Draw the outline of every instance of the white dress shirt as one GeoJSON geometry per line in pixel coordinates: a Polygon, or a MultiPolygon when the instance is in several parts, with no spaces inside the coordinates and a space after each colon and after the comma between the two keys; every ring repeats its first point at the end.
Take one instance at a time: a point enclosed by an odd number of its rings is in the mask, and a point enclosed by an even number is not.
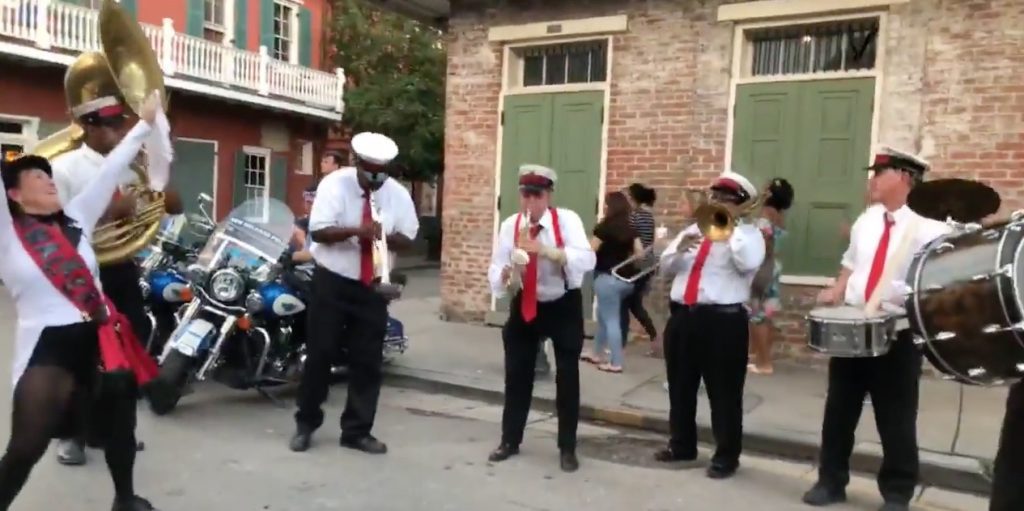
{"type": "Polygon", "coordinates": [[[904,302],[904,295],[909,289],[905,281],[906,275],[912,262],[913,254],[934,239],[950,232],[951,228],[946,223],[921,217],[905,205],[894,212],[888,213],[882,204],[874,204],[859,216],[851,229],[849,246],[842,258],[842,266],[852,271],[845,292],[844,302],[855,307],[866,304],[865,291],[876,251],[884,231],[885,215],[890,215],[895,220],[891,228],[886,257],[886,264],[897,264],[891,260],[911,225],[916,225],[909,247],[904,259],[892,273],[889,285],[879,282],[877,286],[882,287],[882,301],[902,306],[904,302]]]}
{"type": "MultiPolygon", "coordinates": [[[[46,327],[72,324],[82,322],[82,315],[79,309],[49,281],[30,254],[25,249],[15,233],[6,195],[0,196],[0,277],[13,299],[17,318],[12,375],[12,382],[15,387],[30,360],[41,333],[46,327]]],[[[64,204],[64,214],[83,230],[77,249],[94,278],[97,288],[102,290],[96,256],[90,244],[94,229],[109,204],[122,169],[132,161],[151,129],[150,124],[140,120],[126,136],[119,146],[101,161],[94,179],[85,186],[83,192],[64,204]]]]}
{"type": "MultiPolygon", "coordinates": [[[[105,157],[83,143],[78,149],[58,156],[51,161],[53,177],[61,204],[68,205],[72,199],[76,197],[93,181],[99,176],[105,157]]],[[[118,185],[123,186],[138,182],[138,176],[129,168],[136,155],[132,155],[131,159],[118,172],[118,185]]]]}
{"type": "MultiPolygon", "coordinates": [[[[312,233],[321,229],[332,227],[354,228],[363,225],[364,189],[359,185],[355,167],[346,167],[326,175],[319,184],[310,215],[308,232],[312,233]]],[[[393,179],[387,179],[381,187],[373,193],[377,204],[381,211],[382,232],[387,235],[399,233],[413,240],[416,236],[420,225],[412,199],[406,188],[393,179]]],[[[360,278],[361,260],[360,241],[356,236],[346,240],[329,244],[311,243],[310,252],[318,264],[341,276],[356,280],[360,278]]],[[[394,261],[393,252],[389,252],[390,261],[394,261]]]]}
{"type": "MultiPolygon", "coordinates": [[[[564,267],[544,257],[539,255],[537,297],[539,302],[550,302],[562,297],[567,289],[581,289],[585,274],[593,269],[596,263],[596,256],[591,247],[580,217],[572,210],[557,208],[558,221],[566,258],[564,267]]],[[[511,265],[511,257],[515,243],[515,224],[519,214],[515,214],[503,221],[493,248],[488,276],[492,291],[496,297],[501,298],[507,294],[507,289],[501,275],[504,268],[511,265]]],[[[541,227],[536,239],[543,245],[554,248],[556,243],[550,210],[545,212],[538,223],[541,227]]],[[[520,230],[524,227],[528,221],[525,215],[521,221],[520,230]]]]}
{"type": "MultiPolygon", "coordinates": [[[[712,243],[700,274],[697,304],[739,304],[747,302],[750,297],[750,290],[754,276],[765,258],[766,250],[763,235],[756,226],[748,223],[738,224],[729,240],[712,243]]],[[[683,237],[690,234],[699,234],[698,226],[692,225],[680,233],[669,245],[660,257],[660,271],[667,275],[674,275],[670,297],[673,302],[681,303],[700,243],[695,244],[690,250],[680,254],[677,249],[683,237]]]]}

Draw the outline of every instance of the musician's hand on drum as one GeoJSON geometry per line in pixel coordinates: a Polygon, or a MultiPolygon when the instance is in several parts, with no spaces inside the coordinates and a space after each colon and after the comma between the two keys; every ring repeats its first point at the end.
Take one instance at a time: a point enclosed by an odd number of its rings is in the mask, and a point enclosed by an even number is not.
{"type": "Polygon", "coordinates": [[[834,287],[829,287],[824,289],[819,292],[817,299],[817,303],[834,305],[839,303],[839,291],[834,287]]]}

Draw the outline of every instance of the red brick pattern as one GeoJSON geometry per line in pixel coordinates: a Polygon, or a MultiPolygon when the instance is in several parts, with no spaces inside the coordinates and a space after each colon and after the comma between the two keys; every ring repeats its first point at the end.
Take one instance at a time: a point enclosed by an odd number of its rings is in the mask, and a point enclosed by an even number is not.
{"type": "MultiPolygon", "coordinates": [[[[620,188],[638,180],[658,188],[657,213],[671,229],[677,226],[683,187],[702,185],[724,166],[734,24],[715,22],[717,6],[724,2],[611,1],[534,3],[528,8],[505,7],[483,10],[478,2],[452,1],[449,50],[442,299],[443,314],[454,319],[479,320],[491,306],[485,275],[492,244],[498,108],[502,68],[502,46],[487,42],[488,26],[620,14],[629,14],[629,31],[614,37],[606,176],[608,190],[620,188]]],[[[1004,198],[1004,212],[1024,206],[1024,86],[1020,76],[1024,61],[1024,0],[915,1],[890,7],[885,28],[886,49],[879,133],[882,142],[917,150],[922,139],[934,144],[933,161],[935,177],[962,176],[979,179],[996,187],[1004,198]]],[[[784,285],[783,300],[787,310],[777,322],[785,339],[802,343],[806,331],[803,319],[817,288],[784,285]]],[[[652,304],[663,311],[665,289],[652,291],[652,304]]]]}

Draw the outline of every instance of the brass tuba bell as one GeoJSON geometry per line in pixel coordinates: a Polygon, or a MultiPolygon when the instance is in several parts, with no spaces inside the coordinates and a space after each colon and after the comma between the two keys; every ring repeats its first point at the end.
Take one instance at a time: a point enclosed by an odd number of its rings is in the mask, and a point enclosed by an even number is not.
{"type": "MultiPolygon", "coordinates": [[[[158,90],[167,105],[167,99],[162,72],[155,54],[141,27],[122,7],[112,0],[104,0],[99,13],[99,30],[102,52],[87,52],[80,55],[68,68],[64,80],[65,95],[70,112],[83,104],[104,96],[120,97],[136,115],[148,95],[158,90]]],[[[99,263],[103,265],[125,261],[151,242],[156,235],[165,210],[163,193],[150,189],[148,177],[143,164],[132,164],[131,170],[138,176],[140,185],[131,185],[140,203],[134,216],[98,226],[94,232],[93,245],[99,263]]],[[[71,125],[39,142],[30,152],[51,159],[81,147],[84,137],[84,129],[74,121],[71,125]]]]}
{"type": "Polygon", "coordinates": [[[736,217],[731,213],[729,209],[720,203],[710,200],[698,207],[694,212],[693,217],[702,235],[713,242],[724,241],[731,237],[739,220],[746,217],[761,207],[770,195],[767,190],[755,199],[740,205],[736,217]]]}

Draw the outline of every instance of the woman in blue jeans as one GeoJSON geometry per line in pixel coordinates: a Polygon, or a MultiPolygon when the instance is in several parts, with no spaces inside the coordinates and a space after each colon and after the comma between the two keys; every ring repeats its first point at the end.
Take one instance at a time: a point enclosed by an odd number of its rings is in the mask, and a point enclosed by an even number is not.
{"type": "MultiPolygon", "coordinates": [[[[598,328],[593,351],[582,356],[582,360],[598,365],[599,370],[612,373],[621,373],[623,366],[623,340],[621,328],[621,307],[623,299],[633,290],[633,285],[611,275],[611,270],[630,257],[643,252],[643,246],[630,222],[631,207],[627,198],[622,192],[612,192],[605,197],[605,216],[595,227],[591,244],[596,253],[594,288],[598,303],[597,312],[598,328]],[[610,351],[610,360],[604,360],[606,348],[610,351]]],[[[636,270],[630,264],[616,272],[621,276],[628,277],[636,270]]]]}

